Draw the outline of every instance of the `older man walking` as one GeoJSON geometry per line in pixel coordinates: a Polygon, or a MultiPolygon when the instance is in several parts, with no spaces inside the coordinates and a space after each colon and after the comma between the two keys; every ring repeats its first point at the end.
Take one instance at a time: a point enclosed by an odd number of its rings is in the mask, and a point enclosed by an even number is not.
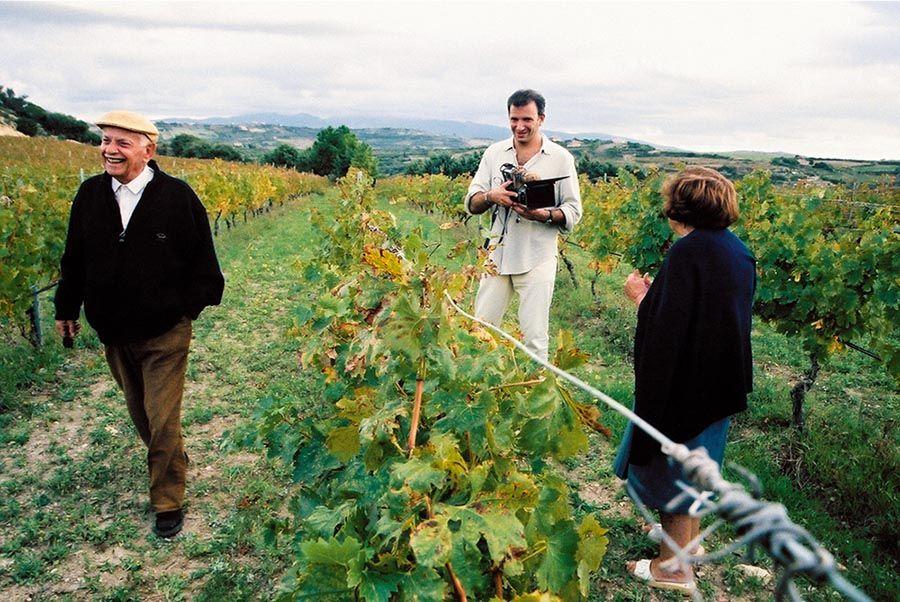
{"type": "Polygon", "coordinates": [[[127,111],[112,111],[96,122],[103,132],[100,150],[104,172],[83,182],[72,204],[65,250],[61,262],[61,279],[56,296],[56,329],[63,338],[75,337],[81,328],[78,322],[83,303],[86,319],[103,343],[110,371],[124,393],[130,416],[147,449],[151,504],[156,514],[154,533],[169,538],[181,531],[187,460],[181,432],[181,404],[193,321],[206,306],[220,303],[224,285],[204,207],[188,184],[164,173],[153,159],[159,131],[146,117],[127,111]]]}

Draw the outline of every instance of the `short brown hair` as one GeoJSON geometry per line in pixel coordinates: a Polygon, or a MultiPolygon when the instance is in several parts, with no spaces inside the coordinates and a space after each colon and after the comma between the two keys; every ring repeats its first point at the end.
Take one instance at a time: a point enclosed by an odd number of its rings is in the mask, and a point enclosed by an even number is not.
{"type": "Polygon", "coordinates": [[[662,190],[665,200],[663,211],[668,218],[688,225],[700,228],[718,229],[727,227],[736,221],[739,215],[736,190],[732,182],[714,169],[702,167],[689,167],[666,181],[662,190]]]}
{"type": "Polygon", "coordinates": [[[512,106],[523,107],[534,101],[539,116],[544,116],[545,106],[545,99],[540,93],[532,89],[523,89],[515,91],[508,99],[507,104],[508,113],[512,106]]]}

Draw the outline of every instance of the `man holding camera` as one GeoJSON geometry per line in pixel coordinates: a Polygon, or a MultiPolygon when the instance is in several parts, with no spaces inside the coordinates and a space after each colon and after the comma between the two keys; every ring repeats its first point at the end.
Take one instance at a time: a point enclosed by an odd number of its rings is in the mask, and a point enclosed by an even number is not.
{"type": "Polygon", "coordinates": [[[61,260],[61,278],[55,299],[57,331],[69,345],[80,329],[78,321],[83,303],[86,317],[105,347],[105,353],[112,375],[123,391],[130,416],[147,449],[151,504],[156,514],[154,531],[159,537],[170,538],[182,529],[187,455],[184,451],[181,426],[181,405],[193,321],[206,306],[220,303],[225,282],[218,264],[205,209],[188,184],[164,173],[153,159],[158,137],[157,127],[145,117],[128,111],[112,111],[96,122],[103,132],[100,150],[104,173],[85,180],[73,200],[64,254],[61,260]]]}
{"type": "Polygon", "coordinates": [[[555,283],[559,232],[569,233],[581,218],[582,209],[574,157],[566,150],[539,132],[544,120],[545,99],[537,91],[525,89],[514,92],[509,98],[507,104],[511,138],[492,144],[486,150],[464,200],[467,213],[478,214],[491,210],[490,245],[494,246],[490,256],[499,274],[483,276],[475,301],[475,316],[499,326],[514,291],[519,297],[519,323],[528,349],[544,359],[548,357],[549,331],[549,310],[555,283]],[[554,184],[553,204],[547,207],[529,208],[511,186],[507,163],[518,169],[525,182],[537,178],[562,178],[554,184]]]}

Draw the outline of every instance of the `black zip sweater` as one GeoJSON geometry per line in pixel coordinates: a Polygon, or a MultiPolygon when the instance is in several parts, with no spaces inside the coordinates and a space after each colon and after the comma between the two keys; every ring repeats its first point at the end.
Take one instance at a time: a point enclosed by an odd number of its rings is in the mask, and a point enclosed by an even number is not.
{"type": "Polygon", "coordinates": [[[105,173],[86,180],[79,188],[72,205],[65,249],[61,261],[61,279],[55,298],[56,320],[77,320],[83,303],[87,320],[105,345],[145,340],[166,333],[185,315],[195,320],[205,306],[220,304],[224,285],[224,278],[219,267],[205,210],[199,199],[187,183],[165,174],[154,161],[149,161],[155,175],[146,187],[126,229],[123,230],[119,209],[111,184],[111,176],[105,173]]]}

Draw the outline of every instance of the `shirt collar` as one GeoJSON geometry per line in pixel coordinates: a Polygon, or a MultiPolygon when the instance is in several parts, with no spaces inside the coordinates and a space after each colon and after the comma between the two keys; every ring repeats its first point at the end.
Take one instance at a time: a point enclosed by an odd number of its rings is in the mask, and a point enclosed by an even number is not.
{"type": "Polygon", "coordinates": [[[140,194],[153,177],[155,171],[148,165],[146,165],[140,174],[127,184],[122,184],[116,178],[111,178],[111,182],[114,193],[118,192],[121,187],[126,187],[132,194],[136,195],[140,194]]]}
{"type": "MultiPolygon", "coordinates": [[[[547,143],[548,139],[542,132],[541,137],[541,147],[538,154],[545,154],[549,155],[550,153],[549,145],[547,143]]],[[[514,150],[514,138],[512,135],[508,140],[507,144],[505,148],[506,151],[514,150]]]]}

